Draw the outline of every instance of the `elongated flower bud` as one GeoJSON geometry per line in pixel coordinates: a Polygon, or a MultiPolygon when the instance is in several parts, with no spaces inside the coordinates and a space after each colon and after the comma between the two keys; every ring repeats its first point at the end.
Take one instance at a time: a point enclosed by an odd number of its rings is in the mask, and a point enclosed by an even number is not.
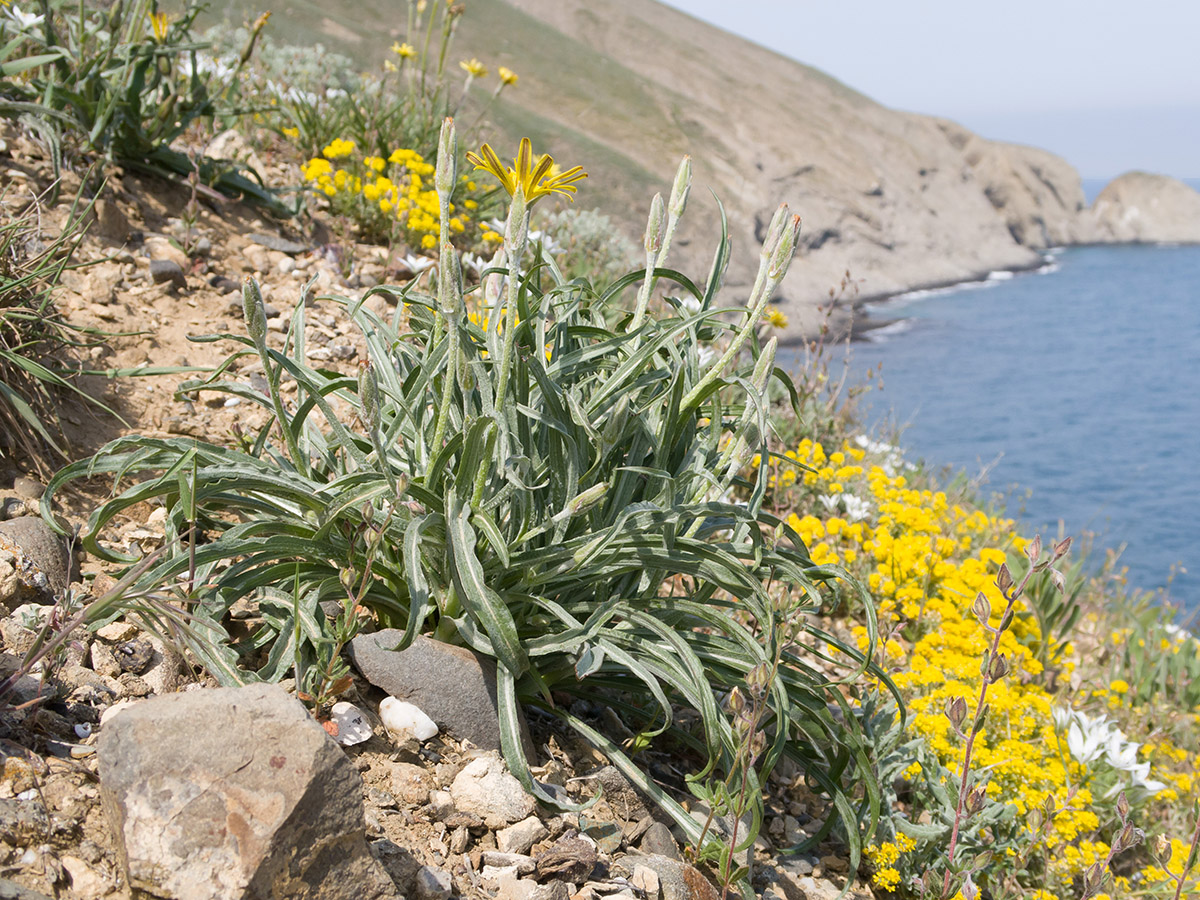
{"type": "Polygon", "coordinates": [[[801,220],[800,216],[795,215],[785,224],[772,256],[768,272],[768,277],[776,281],[782,280],[788,270],[795,251],[800,230],[801,220]]]}
{"type": "Polygon", "coordinates": [[[772,337],[764,347],[753,371],[751,380],[755,390],[759,395],[765,397],[766,387],[774,368],[774,363],[778,345],[778,337],[772,337]]]}
{"type": "Polygon", "coordinates": [[[380,415],[378,385],[372,364],[368,361],[360,367],[358,381],[358,391],[363,421],[372,429],[378,429],[380,415]]]}
{"type": "Polygon", "coordinates": [[[768,259],[772,257],[782,235],[789,213],[789,209],[786,203],[781,203],[775,212],[768,226],[760,254],[763,259],[768,259]]]}
{"type": "Polygon", "coordinates": [[[607,482],[595,485],[576,496],[556,518],[572,518],[592,508],[602,501],[609,489],[607,482]]]}
{"type": "Polygon", "coordinates": [[[443,121],[439,138],[437,162],[435,177],[435,186],[439,195],[448,198],[453,191],[457,174],[457,142],[453,118],[447,117],[443,121]]]}
{"type": "Polygon", "coordinates": [[[656,193],[652,201],[644,238],[644,247],[648,255],[657,253],[661,249],[666,223],[665,209],[661,193],[656,193]]]}
{"type": "Polygon", "coordinates": [[[248,332],[258,346],[264,345],[266,330],[266,317],[264,304],[259,286],[255,279],[251,276],[246,276],[243,285],[243,312],[248,332]]]}
{"type": "Polygon", "coordinates": [[[442,314],[448,318],[456,317],[462,308],[464,291],[463,284],[463,274],[460,259],[446,240],[442,248],[442,271],[439,276],[446,281],[444,287],[439,281],[439,296],[442,314]]]}
{"type": "Polygon", "coordinates": [[[678,169],[672,189],[669,206],[670,215],[678,219],[684,212],[690,191],[692,176],[691,156],[685,155],[682,160],[678,169]]]}

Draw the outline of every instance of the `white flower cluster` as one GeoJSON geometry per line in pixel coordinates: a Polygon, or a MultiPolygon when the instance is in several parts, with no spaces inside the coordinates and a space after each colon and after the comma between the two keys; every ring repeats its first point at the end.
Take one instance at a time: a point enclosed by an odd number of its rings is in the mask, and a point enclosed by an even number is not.
{"type": "Polygon", "coordinates": [[[849,493],[819,495],[817,499],[824,506],[827,511],[832,513],[844,509],[846,521],[854,522],[866,519],[870,515],[871,505],[869,501],[849,493]]]}
{"type": "Polygon", "coordinates": [[[1068,749],[1074,759],[1090,767],[1093,762],[1104,761],[1114,769],[1130,774],[1131,786],[1139,787],[1154,795],[1166,788],[1166,784],[1149,778],[1150,762],[1139,762],[1138,756],[1139,744],[1128,740],[1121,730],[1104,715],[1089,716],[1085,713],[1065,708],[1055,708],[1052,712],[1056,728],[1060,732],[1066,729],[1068,749]]]}
{"type": "Polygon", "coordinates": [[[27,31],[42,23],[44,16],[31,13],[25,13],[15,4],[6,10],[8,18],[16,23],[18,31],[27,31]]]}
{"type": "Polygon", "coordinates": [[[883,442],[877,442],[864,435],[859,435],[854,438],[858,446],[872,455],[881,457],[879,464],[889,478],[894,476],[902,469],[910,469],[915,468],[903,460],[902,451],[896,446],[883,442]]]}

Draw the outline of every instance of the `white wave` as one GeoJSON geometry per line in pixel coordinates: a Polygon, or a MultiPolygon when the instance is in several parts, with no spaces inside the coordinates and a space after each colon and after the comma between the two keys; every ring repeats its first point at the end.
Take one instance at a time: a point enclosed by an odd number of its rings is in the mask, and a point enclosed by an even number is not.
{"type": "Polygon", "coordinates": [[[1007,270],[996,270],[989,272],[986,281],[1004,281],[1012,279],[1014,276],[1014,272],[1007,270]]]}
{"type": "Polygon", "coordinates": [[[1060,263],[1051,258],[1046,264],[1036,269],[1034,273],[1039,275],[1050,274],[1059,271],[1062,267],[1060,263]]]}
{"type": "Polygon", "coordinates": [[[881,327],[868,330],[862,334],[863,339],[872,343],[880,343],[888,341],[893,337],[908,331],[913,327],[913,321],[909,319],[899,319],[881,327]]]}

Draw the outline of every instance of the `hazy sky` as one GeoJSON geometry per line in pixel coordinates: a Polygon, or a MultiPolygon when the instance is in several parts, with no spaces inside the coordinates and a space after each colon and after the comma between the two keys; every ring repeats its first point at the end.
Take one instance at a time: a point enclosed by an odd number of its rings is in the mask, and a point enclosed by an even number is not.
{"type": "Polygon", "coordinates": [[[1200,0],[908,0],[741,0],[666,0],[669,4],[828,73],[887,106],[949,117],[988,137],[1042,146],[1069,159],[1085,177],[1108,177],[1136,167],[1188,178],[1200,178],[1200,0]]]}

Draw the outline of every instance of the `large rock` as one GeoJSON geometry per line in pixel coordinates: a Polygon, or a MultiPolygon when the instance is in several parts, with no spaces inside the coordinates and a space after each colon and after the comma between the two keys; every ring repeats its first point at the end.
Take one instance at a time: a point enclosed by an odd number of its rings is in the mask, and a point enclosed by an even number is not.
{"type": "MultiPolygon", "coordinates": [[[[459,739],[465,739],[483,749],[501,750],[497,705],[495,663],[468,650],[420,636],[404,651],[394,651],[403,634],[394,628],[357,636],[349,645],[349,654],[354,664],[369,682],[392,696],[416,705],[434,721],[440,729],[459,739]]],[[[523,726],[522,737],[527,759],[534,760],[534,744],[523,726]]]]}
{"type": "Polygon", "coordinates": [[[276,686],[258,685],[237,689],[206,690],[150,699],[123,711],[105,724],[98,743],[99,773],[105,810],[117,842],[121,865],[136,896],[198,900],[209,898],[350,900],[398,897],[395,887],[371,855],[366,844],[361,778],[344,753],[298,702],[276,686]]]}
{"type": "Polygon", "coordinates": [[[1095,240],[1101,242],[1119,242],[1152,243],[1163,242],[1200,243],[1200,193],[1181,181],[1167,176],[1140,172],[1131,172],[1120,176],[1109,183],[1097,197],[1092,207],[1092,224],[1095,240]]]}
{"type": "Polygon", "coordinates": [[[644,868],[652,872],[657,876],[661,890],[662,900],[718,900],[720,894],[701,872],[689,863],[658,855],[641,855],[629,854],[622,863],[633,872],[635,866],[644,868]]]}
{"type": "Polygon", "coordinates": [[[0,602],[11,606],[18,602],[32,602],[53,603],[55,595],[65,591],[69,584],[71,572],[71,559],[63,539],[52,531],[40,516],[21,516],[0,523],[0,590],[14,592],[7,596],[0,596],[0,602]]]}

